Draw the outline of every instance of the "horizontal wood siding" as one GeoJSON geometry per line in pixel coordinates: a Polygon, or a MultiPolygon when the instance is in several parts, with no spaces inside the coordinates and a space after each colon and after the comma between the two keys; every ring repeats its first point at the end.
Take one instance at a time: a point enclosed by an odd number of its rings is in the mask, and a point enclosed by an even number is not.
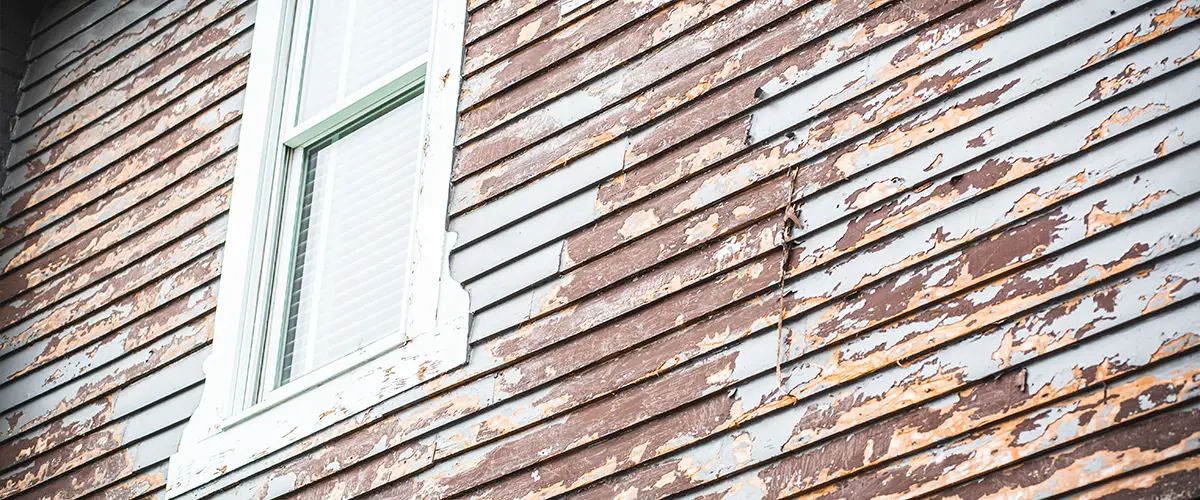
{"type": "Polygon", "coordinates": [[[27,71],[22,85],[0,209],[0,377],[4,380],[0,409],[0,498],[38,499],[163,497],[167,462],[200,398],[221,260],[221,251],[255,5],[247,0],[59,0],[48,4],[33,28],[27,71]]]}
{"type": "Polygon", "coordinates": [[[41,6],[36,3],[11,0],[3,0],[0,4],[0,160],[6,158],[11,145],[11,132],[16,119],[17,102],[20,96],[20,83],[27,69],[26,56],[34,29],[33,25],[38,16],[41,6]]]}
{"type": "MultiPolygon", "coordinates": [[[[1164,498],[1200,496],[1200,156],[1200,0],[471,0],[449,225],[459,235],[450,268],[472,295],[469,363],[187,493],[182,498],[408,499],[661,498],[1164,498]]],[[[0,454],[7,498],[160,495],[166,460],[202,390],[201,364],[210,338],[253,6],[239,0],[163,1],[141,16],[116,14],[141,3],[61,0],[38,21],[36,53],[25,86],[5,188],[0,363],[5,383],[0,454]]]]}

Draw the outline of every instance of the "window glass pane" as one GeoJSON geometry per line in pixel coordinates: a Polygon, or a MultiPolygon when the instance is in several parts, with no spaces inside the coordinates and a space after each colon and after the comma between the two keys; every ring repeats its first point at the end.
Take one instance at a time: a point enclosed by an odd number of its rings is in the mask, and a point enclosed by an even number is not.
{"type": "Polygon", "coordinates": [[[286,382],[381,338],[400,331],[404,323],[405,281],[408,269],[410,229],[413,213],[422,96],[418,96],[355,130],[335,138],[328,146],[318,147],[305,157],[299,216],[288,295],[279,382],[286,382]]]}
{"type": "Polygon", "coordinates": [[[335,103],[388,73],[428,52],[434,2],[430,0],[313,0],[308,40],[306,45],[297,119],[301,122],[329,108],[335,103]]]}

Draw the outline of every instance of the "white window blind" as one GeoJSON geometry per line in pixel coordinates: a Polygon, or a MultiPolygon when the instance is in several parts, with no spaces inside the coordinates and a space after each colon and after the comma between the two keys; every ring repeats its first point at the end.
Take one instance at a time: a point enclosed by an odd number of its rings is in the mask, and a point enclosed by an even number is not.
{"type": "Polygon", "coordinates": [[[343,136],[335,136],[329,144],[314,148],[304,161],[301,205],[294,256],[280,374],[282,383],[402,329],[415,182],[414,177],[420,138],[418,126],[422,102],[418,97],[343,136]]]}

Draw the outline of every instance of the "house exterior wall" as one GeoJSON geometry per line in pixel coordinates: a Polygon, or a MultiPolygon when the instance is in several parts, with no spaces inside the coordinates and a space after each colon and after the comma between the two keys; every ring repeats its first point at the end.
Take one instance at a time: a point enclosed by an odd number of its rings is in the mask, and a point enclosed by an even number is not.
{"type": "MultiPolygon", "coordinates": [[[[460,235],[450,268],[473,299],[469,363],[185,494],[181,498],[805,498],[1008,498],[1063,494],[1078,498],[1155,498],[1200,496],[1200,217],[1200,155],[1193,143],[1200,137],[1200,2],[1193,0],[473,0],[470,9],[449,227],[460,235]]],[[[0,370],[0,498],[163,498],[167,462],[203,389],[202,365],[209,345],[254,13],[250,0],[57,0],[35,22],[0,208],[0,370]]]]}
{"type": "Polygon", "coordinates": [[[254,5],[246,1],[62,1],[47,6],[35,28],[0,208],[4,222],[0,240],[3,258],[0,358],[4,380],[0,451],[4,496],[15,498],[132,498],[142,493],[161,496],[168,460],[199,397],[221,259],[221,247],[251,36],[254,5]]]}
{"type": "Polygon", "coordinates": [[[11,144],[11,125],[14,118],[19,97],[20,83],[26,67],[26,60],[24,56],[29,46],[33,23],[40,10],[40,4],[5,0],[0,2],[0,158],[6,158],[11,144]]]}

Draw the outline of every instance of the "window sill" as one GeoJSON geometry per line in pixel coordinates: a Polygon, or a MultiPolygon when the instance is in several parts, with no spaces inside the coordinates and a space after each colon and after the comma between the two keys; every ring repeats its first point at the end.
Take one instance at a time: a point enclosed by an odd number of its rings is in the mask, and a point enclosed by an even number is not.
{"type": "MultiPolygon", "coordinates": [[[[222,400],[227,400],[225,391],[206,389],[200,407],[189,422],[179,450],[170,460],[167,491],[169,498],[177,497],[339,421],[368,409],[382,401],[419,386],[423,382],[464,364],[467,356],[468,298],[466,291],[453,280],[446,279],[441,282],[436,326],[428,331],[411,334],[407,342],[285,398],[273,399],[227,416],[222,400]]],[[[220,364],[217,355],[206,361],[205,372],[210,387],[230,377],[231,368],[220,364]]]]}
{"type": "Polygon", "coordinates": [[[256,416],[292,398],[317,388],[340,377],[393,351],[405,349],[411,340],[401,331],[388,337],[372,343],[358,350],[307,373],[266,394],[262,400],[223,420],[220,425],[221,429],[227,429],[256,416]]]}

